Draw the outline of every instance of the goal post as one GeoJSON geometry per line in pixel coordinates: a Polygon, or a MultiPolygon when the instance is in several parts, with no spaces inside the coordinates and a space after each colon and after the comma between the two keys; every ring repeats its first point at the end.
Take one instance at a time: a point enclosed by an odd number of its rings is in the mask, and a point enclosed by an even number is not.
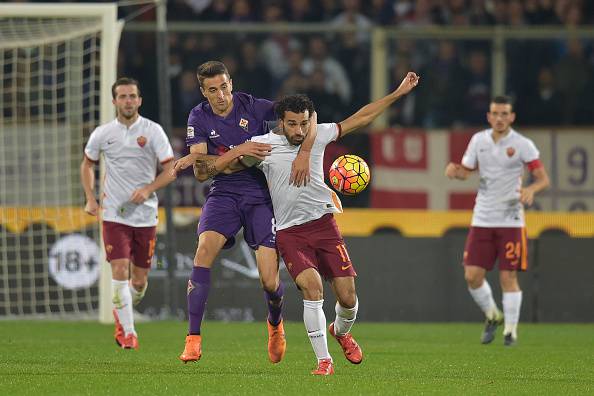
{"type": "Polygon", "coordinates": [[[116,78],[117,51],[123,23],[117,21],[117,4],[38,3],[34,4],[13,4],[0,4],[0,171],[0,318],[72,316],[94,318],[98,313],[100,322],[111,322],[111,276],[109,266],[105,265],[98,224],[82,212],[83,193],[79,180],[79,168],[84,145],[91,131],[98,125],[110,121],[114,115],[111,99],[111,86],[116,78]]]}

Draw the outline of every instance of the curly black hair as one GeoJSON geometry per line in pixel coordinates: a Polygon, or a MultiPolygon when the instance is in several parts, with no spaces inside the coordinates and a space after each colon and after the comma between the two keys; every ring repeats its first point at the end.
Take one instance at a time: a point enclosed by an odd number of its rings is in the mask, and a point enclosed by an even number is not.
{"type": "Polygon", "coordinates": [[[310,118],[314,110],[314,105],[310,98],[303,94],[295,94],[286,96],[277,101],[275,105],[275,113],[279,119],[284,119],[286,111],[297,113],[303,113],[308,110],[310,118]]]}

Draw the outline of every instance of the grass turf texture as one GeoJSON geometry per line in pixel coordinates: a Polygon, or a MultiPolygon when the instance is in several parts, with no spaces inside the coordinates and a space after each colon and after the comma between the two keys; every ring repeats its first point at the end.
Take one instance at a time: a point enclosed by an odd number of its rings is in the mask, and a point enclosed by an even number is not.
{"type": "Polygon", "coordinates": [[[80,394],[149,395],[272,394],[276,395],[359,394],[592,394],[594,390],[594,325],[570,324],[521,324],[519,344],[515,347],[505,348],[500,330],[493,344],[485,346],[479,343],[482,324],[401,324],[357,323],[353,333],[364,350],[364,361],[358,366],[347,362],[334,338],[329,340],[330,351],[335,361],[335,376],[317,377],[310,374],[315,365],[315,359],[302,323],[286,323],[288,349],[284,361],[274,366],[267,360],[265,323],[230,323],[208,322],[203,325],[203,356],[200,362],[184,364],[177,359],[183,348],[186,324],[181,322],[155,322],[137,324],[141,349],[137,351],[117,349],[112,336],[112,326],[80,322],[0,321],[0,388],[3,395],[28,394],[80,394]]]}

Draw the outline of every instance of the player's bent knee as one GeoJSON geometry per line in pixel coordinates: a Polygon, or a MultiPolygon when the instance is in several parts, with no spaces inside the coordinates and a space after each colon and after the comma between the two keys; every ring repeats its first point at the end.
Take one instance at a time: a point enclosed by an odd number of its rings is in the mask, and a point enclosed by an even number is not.
{"type": "Polygon", "coordinates": [[[345,308],[350,309],[354,308],[357,302],[357,298],[356,293],[349,293],[345,295],[338,296],[338,302],[341,306],[345,308]]]}
{"type": "Polygon", "coordinates": [[[305,300],[316,301],[322,300],[323,298],[323,289],[312,288],[310,289],[305,288],[301,288],[302,293],[305,300]]]}
{"type": "Polygon", "coordinates": [[[145,276],[143,279],[131,279],[131,284],[134,289],[139,290],[143,290],[145,287],[147,283],[147,280],[145,276]]]}
{"type": "Polygon", "coordinates": [[[271,293],[275,292],[278,288],[279,286],[279,282],[277,277],[262,278],[262,276],[260,279],[263,290],[264,290],[271,293]]]}

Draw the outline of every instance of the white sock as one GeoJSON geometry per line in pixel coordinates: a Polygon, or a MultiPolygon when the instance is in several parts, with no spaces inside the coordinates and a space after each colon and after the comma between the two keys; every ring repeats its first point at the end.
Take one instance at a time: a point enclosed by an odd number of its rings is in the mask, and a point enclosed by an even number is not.
{"type": "Polygon", "coordinates": [[[347,308],[343,307],[337,302],[335,306],[336,317],[334,323],[334,330],[336,335],[342,336],[349,333],[356,319],[358,308],[358,298],[354,307],[352,308],[347,308]]]}
{"type": "Polygon", "coordinates": [[[326,326],[326,320],[323,308],[323,299],[318,301],[304,300],[304,314],[303,312],[304,323],[313,349],[318,361],[322,359],[331,359],[328,349],[327,343],[326,326]]]}
{"type": "Polygon", "coordinates": [[[118,315],[121,324],[126,335],[130,333],[135,333],[133,318],[132,299],[128,281],[112,280],[113,294],[113,303],[118,315]]]}
{"type": "Polygon", "coordinates": [[[147,281],[144,287],[141,291],[139,291],[135,289],[130,280],[129,285],[129,287],[132,298],[132,302],[133,306],[135,306],[139,304],[143,298],[145,294],[148,287],[148,283],[147,281]]]}
{"type": "Polygon", "coordinates": [[[469,291],[474,300],[481,309],[485,314],[488,319],[494,319],[496,315],[497,311],[497,307],[495,302],[493,298],[492,291],[489,284],[486,279],[485,279],[482,285],[476,289],[468,288],[469,291]]]}
{"type": "Polygon", "coordinates": [[[515,340],[517,337],[517,326],[519,321],[520,311],[522,299],[522,291],[515,292],[504,292],[502,302],[503,300],[504,320],[505,325],[504,328],[504,334],[510,334],[510,332],[515,340]]]}

